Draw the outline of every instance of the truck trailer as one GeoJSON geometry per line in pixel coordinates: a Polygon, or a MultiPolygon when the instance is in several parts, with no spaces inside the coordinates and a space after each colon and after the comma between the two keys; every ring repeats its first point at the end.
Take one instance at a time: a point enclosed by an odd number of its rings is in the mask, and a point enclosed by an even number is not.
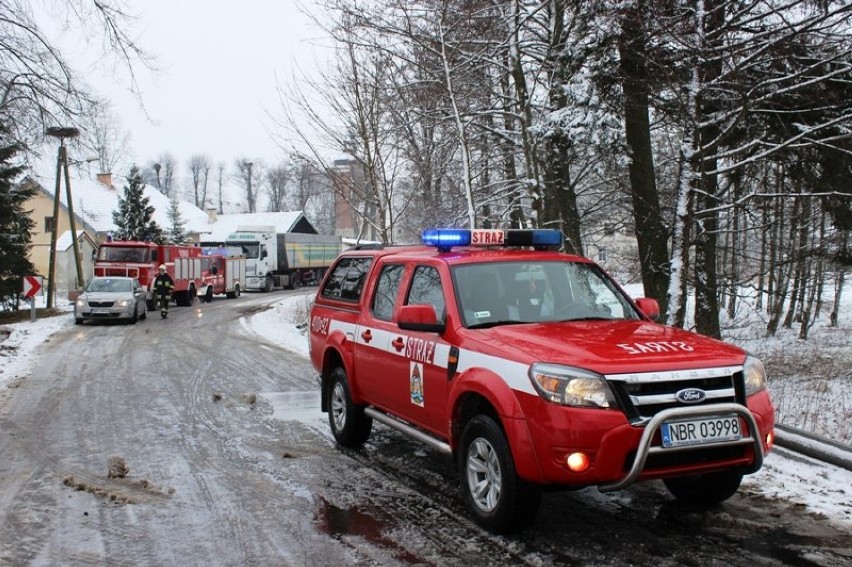
{"type": "Polygon", "coordinates": [[[229,234],[224,242],[202,242],[202,247],[214,246],[239,247],[246,258],[246,290],[272,291],[277,288],[295,289],[305,285],[319,282],[328,268],[341,252],[341,240],[338,236],[305,233],[277,232],[274,226],[239,226],[237,230],[229,234]]]}

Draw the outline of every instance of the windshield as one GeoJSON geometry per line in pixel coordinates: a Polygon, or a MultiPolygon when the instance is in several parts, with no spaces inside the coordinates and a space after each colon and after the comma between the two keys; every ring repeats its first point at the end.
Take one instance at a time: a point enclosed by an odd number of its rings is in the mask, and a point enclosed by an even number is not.
{"type": "Polygon", "coordinates": [[[126,279],[118,279],[104,278],[102,279],[92,279],[86,287],[86,291],[94,293],[101,292],[131,292],[131,281],[126,279]]]}
{"type": "Polygon", "coordinates": [[[639,315],[613,283],[597,266],[591,264],[553,261],[549,262],[494,262],[460,265],[453,267],[453,275],[464,326],[470,327],[484,327],[498,324],[617,319],[640,319],[639,315]]]}
{"type": "Polygon", "coordinates": [[[250,243],[234,241],[235,242],[228,242],[225,244],[229,247],[236,247],[241,249],[244,256],[248,259],[257,259],[259,255],[260,248],[260,244],[258,242],[254,242],[250,243]]]}
{"type": "Polygon", "coordinates": [[[102,261],[117,262],[148,263],[148,249],[140,247],[102,246],[99,251],[98,260],[102,261]]]}

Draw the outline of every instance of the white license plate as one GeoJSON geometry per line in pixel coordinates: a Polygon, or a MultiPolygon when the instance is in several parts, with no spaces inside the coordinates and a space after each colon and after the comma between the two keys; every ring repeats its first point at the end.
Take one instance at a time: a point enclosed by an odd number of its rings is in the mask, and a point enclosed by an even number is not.
{"type": "Polygon", "coordinates": [[[742,433],[739,418],[735,416],[727,416],[723,417],[714,417],[672,422],[664,422],[661,427],[662,443],[663,447],[676,447],[742,439],[742,433]]]}
{"type": "Polygon", "coordinates": [[[96,314],[106,314],[110,313],[110,309],[108,308],[94,308],[93,307],[92,312],[96,314]]]}

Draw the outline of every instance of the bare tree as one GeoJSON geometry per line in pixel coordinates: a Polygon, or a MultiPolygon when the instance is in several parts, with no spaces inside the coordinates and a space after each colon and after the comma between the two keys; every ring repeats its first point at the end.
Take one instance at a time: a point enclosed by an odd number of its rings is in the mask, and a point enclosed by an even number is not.
{"type": "MultiPolygon", "coordinates": [[[[33,3],[28,0],[3,0],[0,4],[0,119],[11,127],[10,135],[16,140],[28,144],[41,139],[47,127],[59,124],[63,126],[74,125],[85,131],[87,115],[96,101],[77,77],[68,60],[39,24],[35,16],[33,3]]],[[[78,0],[58,1],[48,0],[41,5],[52,11],[51,15],[103,40],[106,62],[114,64],[120,61],[130,73],[131,88],[136,89],[134,66],[140,63],[147,64],[148,58],[132,38],[131,17],[122,10],[119,0],[78,0]]]]}
{"type": "Polygon", "coordinates": [[[155,185],[162,193],[171,198],[176,189],[175,184],[177,168],[177,163],[173,155],[167,152],[165,152],[159,156],[156,162],[152,164],[152,169],[156,176],[156,181],[155,185]]]}
{"type": "Polygon", "coordinates": [[[205,209],[207,202],[207,192],[209,172],[212,166],[210,158],[206,155],[202,154],[197,154],[190,157],[188,161],[188,167],[190,171],[190,180],[192,185],[194,204],[201,209],[205,209]]]}
{"type": "Polygon", "coordinates": [[[118,171],[121,164],[127,157],[127,150],[129,138],[129,133],[121,128],[120,119],[116,116],[108,102],[104,101],[97,101],[92,107],[90,113],[87,118],[88,126],[85,136],[82,142],[83,146],[94,151],[98,159],[99,173],[112,173],[118,171]]]}
{"type": "MultiPolygon", "coordinates": [[[[266,173],[266,192],[269,199],[268,210],[272,212],[276,212],[286,210],[288,187],[292,177],[292,165],[287,163],[283,163],[273,168],[270,168],[266,173]]],[[[295,210],[302,210],[304,206],[294,209],[295,210]]]]}
{"type": "Polygon", "coordinates": [[[244,212],[251,213],[257,212],[257,199],[263,176],[263,163],[259,160],[252,161],[242,156],[235,161],[236,172],[235,177],[242,186],[246,200],[244,212]]]}
{"type": "Polygon", "coordinates": [[[226,167],[225,162],[219,162],[217,165],[217,195],[218,213],[223,215],[224,211],[223,194],[223,189],[226,167]]]}

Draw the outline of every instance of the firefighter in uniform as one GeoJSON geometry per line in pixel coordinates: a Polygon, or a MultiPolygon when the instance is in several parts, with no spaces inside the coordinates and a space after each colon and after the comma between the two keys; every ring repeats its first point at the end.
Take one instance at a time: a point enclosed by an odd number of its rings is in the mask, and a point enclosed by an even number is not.
{"type": "Polygon", "coordinates": [[[153,285],[153,289],[155,297],[160,306],[162,318],[167,318],[171,296],[174,286],[174,280],[167,274],[165,265],[161,264],[159,267],[159,273],[154,280],[153,285]]]}

